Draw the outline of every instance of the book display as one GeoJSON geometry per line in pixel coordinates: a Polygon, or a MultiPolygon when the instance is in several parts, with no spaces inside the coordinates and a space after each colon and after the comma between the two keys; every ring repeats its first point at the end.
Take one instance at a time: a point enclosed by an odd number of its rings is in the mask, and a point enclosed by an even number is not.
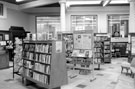
{"type": "Polygon", "coordinates": [[[20,75],[21,75],[22,71],[23,60],[22,59],[22,48],[23,40],[26,36],[26,33],[23,27],[21,27],[11,26],[9,30],[11,38],[12,43],[9,44],[13,44],[13,48],[11,52],[11,57],[13,60],[13,79],[14,77],[15,74],[20,75]]]}
{"type": "Polygon", "coordinates": [[[111,44],[110,39],[107,35],[105,38],[104,36],[104,62],[106,63],[110,63],[111,61],[111,44]]]}
{"type": "Polygon", "coordinates": [[[14,49],[14,64],[13,68],[14,66],[13,70],[14,68],[14,73],[18,73],[21,74],[22,70],[23,63],[22,56],[22,39],[20,39],[17,37],[15,38],[14,49]]]}
{"type": "Polygon", "coordinates": [[[100,36],[96,36],[96,33],[95,35],[94,39],[95,37],[94,42],[94,54],[95,52],[94,56],[95,54],[94,59],[94,63],[97,64],[98,64],[98,68],[96,69],[100,69],[100,65],[102,61],[103,63],[103,59],[104,53],[103,52],[104,46],[102,38],[100,36]]]}
{"type": "Polygon", "coordinates": [[[87,74],[91,71],[89,70],[93,70],[93,64],[94,66],[93,61],[93,40],[94,42],[93,35],[93,31],[91,30],[87,30],[89,31],[75,31],[73,35],[74,39],[74,47],[71,58],[73,59],[72,62],[74,64],[74,68],[80,70],[80,72],[78,73],[87,74]]]}
{"type": "Polygon", "coordinates": [[[108,34],[104,33],[96,33],[95,36],[95,42],[94,40],[95,46],[94,44],[95,52],[95,64],[98,64],[98,70],[100,67],[100,63],[104,63],[109,62],[110,64],[111,60],[111,51],[110,47],[111,49],[110,44],[111,46],[110,37],[109,39],[108,34]]]}
{"type": "Polygon", "coordinates": [[[28,81],[38,84],[45,88],[50,89],[58,87],[67,83],[67,79],[66,62],[64,52],[64,45],[62,41],[24,41],[23,48],[23,78],[25,78],[25,83],[28,84],[28,81]]]}

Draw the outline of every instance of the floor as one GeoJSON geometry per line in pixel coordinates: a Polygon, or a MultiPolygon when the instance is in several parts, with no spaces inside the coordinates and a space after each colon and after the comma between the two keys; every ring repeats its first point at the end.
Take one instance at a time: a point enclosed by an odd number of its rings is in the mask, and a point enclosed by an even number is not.
{"type": "MultiPolygon", "coordinates": [[[[116,59],[112,59],[112,60],[111,64],[102,64],[100,70],[95,70],[94,72],[87,75],[79,75],[77,70],[69,70],[68,73],[68,84],[66,85],[61,86],[61,89],[135,89],[134,87],[134,83],[133,78],[132,78],[128,75],[127,77],[124,73],[122,74],[120,73],[121,69],[120,65],[121,65],[122,62],[128,60],[125,58],[118,58],[116,59]]],[[[12,77],[12,68],[8,68],[10,69],[6,69],[0,70],[0,89],[44,89],[36,85],[27,86],[27,87],[22,84],[21,79],[20,77],[16,75],[14,80],[12,77]]]]}

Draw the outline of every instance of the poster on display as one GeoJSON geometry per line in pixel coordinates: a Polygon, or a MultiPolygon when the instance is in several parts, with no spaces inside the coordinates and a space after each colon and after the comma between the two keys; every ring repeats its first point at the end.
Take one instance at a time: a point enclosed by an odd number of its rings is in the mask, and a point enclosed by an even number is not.
{"type": "Polygon", "coordinates": [[[62,51],[62,41],[56,41],[56,53],[61,53],[62,51]]]}
{"type": "Polygon", "coordinates": [[[131,37],[132,45],[131,53],[134,54],[135,54],[135,37],[131,37]]]}
{"type": "Polygon", "coordinates": [[[74,49],[91,49],[92,47],[92,43],[91,45],[92,41],[91,38],[92,40],[92,35],[90,34],[74,34],[74,49]]]}
{"type": "Polygon", "coordinates": [[[74,40],[74,49],[72,54],[74,54],[72,56],[89,57],[92,57],[93,45],[94,44],[93,39],[94,39],[93,36],[93,31],[91,30],[87,31],[78,31],[74,32],[73,38],[74,40]]]}

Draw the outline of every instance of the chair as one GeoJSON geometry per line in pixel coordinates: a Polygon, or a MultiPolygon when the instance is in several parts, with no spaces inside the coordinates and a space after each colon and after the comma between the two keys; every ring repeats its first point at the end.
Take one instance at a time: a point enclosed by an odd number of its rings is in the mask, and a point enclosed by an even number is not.
{"type": "Polygon", "coordinates": [[[135,73],[135,58],[133,58],[131,62],[132,63],[124,62],[122,63],[121,68],[122,68],[121,73],[122,73],[125,68],[126,70],[126,75],[128,75],[128,71],[132,72],[129,74],[133,77],[135,73]]]}

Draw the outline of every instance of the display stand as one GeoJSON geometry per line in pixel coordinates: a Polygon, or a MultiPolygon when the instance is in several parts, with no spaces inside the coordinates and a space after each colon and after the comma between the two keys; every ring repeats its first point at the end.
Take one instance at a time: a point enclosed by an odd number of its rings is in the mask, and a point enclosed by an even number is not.
{"type": "Polygon", "coordinates": [[[94,45],[95,51],[95,60],[96,58],[95,62],[99,64],[98,67],[100,64],[101,63],[110,63],[111,61],[111,45],[110,38],[109,34],[105,33],[95,33],[95,47],[94,45]]]}
{"type": "Polygon", "coordinates": [[[27,84],[34,83],[35,83],[42,87],[49,89],[51,89],[59,87],[65,84],[67,84],[67,76],[66,63],[65,56],[64,43],[61,41],[24,41],[23,48],[23,75],[24,84],[29,85],[27,84]]]}
{"type": "Polygon", "coordinates": [[[86,74],[90,73],[88,72],[91,71],[92,77],[90,80],[91,80],[91,81],[95,79],[94,74],[94,65],[93,54],[94,56],[93,51],[94,46],[93,42],[94,44],[94,39],[93,30],[87,30],[83,31],[74,31],[73,37],[74,39],[74,47],[73,52],[71,58],[72,56],[73,62],[72,62],[74,65],[74,69],[78,69],[81,73],[86,74]]]}
{"type": "Polygon", "coordinates": [[[22,59],[22,48],[23,38],[27,37],[26,36],[26,33],[23,27],[21,27],[11,26],[9,30],[11,38],[11,39],[13,46],[12,54],[10,55],[12,55],[13,65],[13,79],[15,74],[17,75],[20,75],[21,76],[23,62],[22,59]]]}

